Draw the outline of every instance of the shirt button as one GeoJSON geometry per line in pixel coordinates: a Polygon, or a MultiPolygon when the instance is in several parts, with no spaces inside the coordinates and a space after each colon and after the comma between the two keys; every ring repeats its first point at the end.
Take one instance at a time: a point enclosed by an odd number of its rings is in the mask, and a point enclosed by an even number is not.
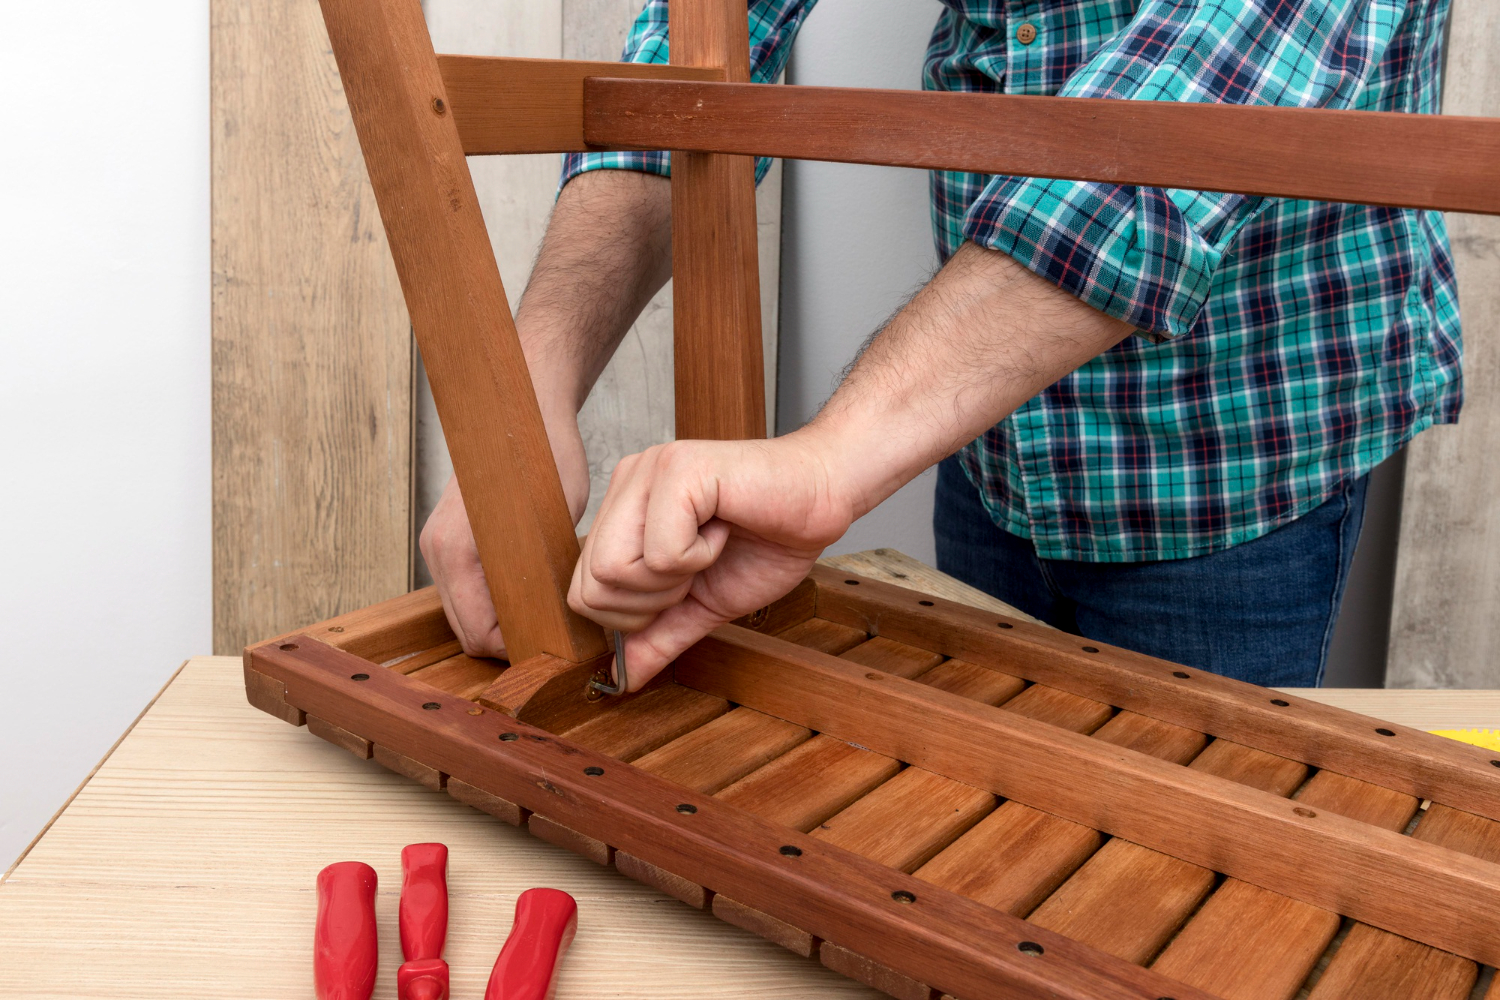
{"type": "Polygon", "coordinates": [[[1016,39],[1023,45],[1029,45],[1037,38],[1037,30],[1035,26],[1029,23],[1023,23],[1016,29],[1016,39]]]}

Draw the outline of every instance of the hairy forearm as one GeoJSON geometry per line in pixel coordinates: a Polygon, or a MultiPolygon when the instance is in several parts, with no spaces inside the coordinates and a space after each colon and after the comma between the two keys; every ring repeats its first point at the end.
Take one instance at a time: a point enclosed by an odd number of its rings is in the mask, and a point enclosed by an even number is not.
{"type": "Polygon", "coordinates": [[[670,182],[663,177],[622,170],[598,170],[577,176],[561,191],[515,320],[541,406],[548,422],[573,419],[622,338],[651,297],[664,285],[670,273],[670,182]]]}
{"type": "Polygon", "coordinates": [[[966,444],[1052,383],[1129,335],[1131,326],[1091,308],[1028,271],[1003,254],[967,243],[888,325],[874,337],[832,399],[810,425],[799,432],[836,467],[835,481],[847,484],[854,516],[864,513],[930,465],[966,444]]]}

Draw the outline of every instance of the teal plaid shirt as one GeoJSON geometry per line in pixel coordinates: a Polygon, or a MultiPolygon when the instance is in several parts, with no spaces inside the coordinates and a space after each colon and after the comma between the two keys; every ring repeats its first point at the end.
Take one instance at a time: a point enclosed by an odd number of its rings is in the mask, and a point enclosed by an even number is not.
{"type": "MultiPolygon", "coordinates": [[[[1042,558],[1116,562],[1185,558],[1255,539],[1315,507],[1431,424],[1456,420],[1461,400],[1460,329],[1453,267],[1442,216],[1432,212],[1032,178],[935,172],[931,176],[933,226],[943,260],[966,240],[1006,253],[1042,277],[1141,332],[1058,381],[964,449],[961,460],[997,526],[1033,541],[1042,558]]],[[[1449,0],[946,0],[928,49],[923,84],[932,90],[1251,104],[1435,113],[1439,109],[1442,36],[1449,0]]],[[[767,83],[779,77],[795,34],[817,0],[748,0],[754,80],[767,83]]],[[[667,2],[649,0],[625,47],[627,61],[667,62],[667,2]]],[[[666,153],[602,153],[569,156],[563,179],[600,166],[669,173],[666,153]]]]}

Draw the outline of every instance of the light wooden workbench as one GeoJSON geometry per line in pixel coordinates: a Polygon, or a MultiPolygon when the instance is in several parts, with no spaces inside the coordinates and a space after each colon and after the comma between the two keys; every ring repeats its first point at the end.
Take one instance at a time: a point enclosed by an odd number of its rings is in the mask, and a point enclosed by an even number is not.
{"type": "MultiPolygon", "coordinates": [[[[238,658],[200,656],[185,665],[0,885],[0,997],[290,999],[312,997],[310,958],[317,870],[336,860],[364,860],[379,871],[382,974],[376,997],[392,998],[399,955],[395,923],[402,845],[432,839],[449,844],[452,903],[448,953],[457,998],[477,998],[508,929],[516,894],[530,886],[549,885],[568,890],[580,900],[580,934],[565,964],[558,1000],[607,998],[860,997],[883,996],[604,868],[549,845],[250,708],[245,701],[238,658]]],[[[1500,692],[1368,691],[1298,692],[1419,728],[1493,728],[1500,725],[1500,692]]],[[[917,562],[880,550],[839,561],[843,567],[959,598],[976,598],[917,562]]]]}

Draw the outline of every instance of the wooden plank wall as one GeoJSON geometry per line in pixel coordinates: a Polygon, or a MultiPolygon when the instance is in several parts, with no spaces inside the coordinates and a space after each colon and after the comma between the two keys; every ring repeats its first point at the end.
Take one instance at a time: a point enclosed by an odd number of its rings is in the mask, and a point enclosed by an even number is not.
{"type": "MultiPolygon", "coordinates": [[[[1500,505],[1500,458],[1496,458],[1496,441],[1500,439],[1500,218],[1451,214],[1448,219],[1457,266],[1464,328],[1466,401],[1458,426],[1429,429],[1410,445],[1403,505],[1387,682],[1392,687],[1500,688],[1500,505]]],[[[1446,76],[1445,113],[1462,115],[1500,115],[1500,7],[1489,0],[1454,0],[1446,76]]]]}
{"type": "Polygon", "coordinates": [[[214,650],[233,654],[249,642],[401,593],[410,584],[411,480],[411,357],[410,326],[316,0],[212,0],[213,353],[214,650]]]}
{"type": "MultiPolygon", "coordinates": [[[[629,27],[643,4],[637,0],[423,0],[437,50],[466,54],[609,60],[619,58],[629,27]]],[[[585,531],[605,493],[610,473],[620,458],[673,438],[674,414],[671,288],[669,284],[650,302],[601,377],[579,417],[592,472],[590,504],[581,526],[585,531]]],[[[514,308],[525,285],[555,194],[560,160],[554,156],[470,158],[470,162],[504,282],[514,308]]],[[[774,414],[782,166],[778,162],[757,193],[762,309],[768,414],[774,414]]],[[[419,527],[436,502],[451,471],[435,410],[420,371],[416,395],[416,522],[419,527]]],[[[418,555],[415,559],[417,583],[431,581],[418,555]]]]}

